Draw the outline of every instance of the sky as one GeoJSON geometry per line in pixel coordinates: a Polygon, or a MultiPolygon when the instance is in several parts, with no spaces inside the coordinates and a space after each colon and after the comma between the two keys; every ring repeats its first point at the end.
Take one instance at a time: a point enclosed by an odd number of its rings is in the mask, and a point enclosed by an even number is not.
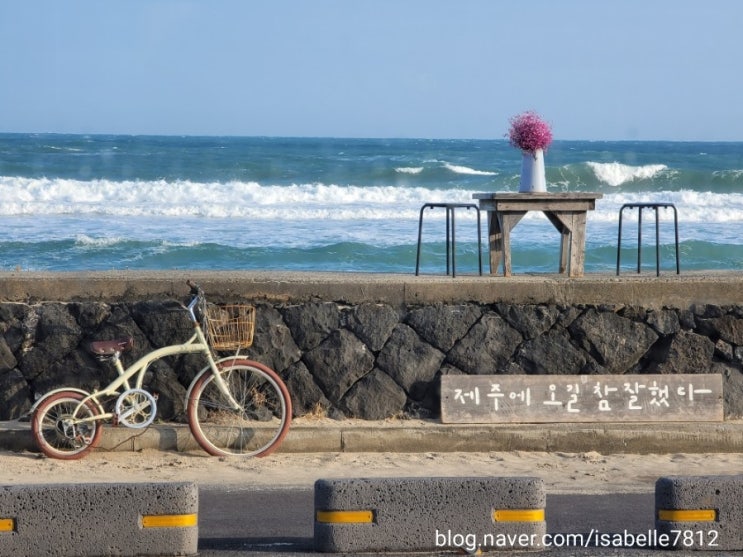
{"type": "Polygon", "coordinates": [[[734,0],[77,0],[0,0],[0,132],[18,132],[335,137],[504,138],[511,117],[525,110],[534,110],[551,123],[555,139],[623,140],[743,141],[743,74],[741,70],[743,2],[734,0]]]}

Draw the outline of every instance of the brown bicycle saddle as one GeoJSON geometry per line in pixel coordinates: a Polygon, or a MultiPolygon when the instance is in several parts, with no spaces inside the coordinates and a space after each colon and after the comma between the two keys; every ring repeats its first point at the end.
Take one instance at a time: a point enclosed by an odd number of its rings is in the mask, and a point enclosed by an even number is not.
{"type": "Polygon", "coordinates": [[[94,354],[101,356],[109,356],[126,351],[132,348],[134,344],[134,339],[131,337],[126,337],[110,340],[93,341],[89,343],[89,350],[94,354]]]}

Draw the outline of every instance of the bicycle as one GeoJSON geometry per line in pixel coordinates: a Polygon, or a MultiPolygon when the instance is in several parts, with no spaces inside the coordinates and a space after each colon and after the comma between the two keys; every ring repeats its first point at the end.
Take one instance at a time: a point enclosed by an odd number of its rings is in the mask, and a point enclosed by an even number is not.
{"type": "Polygon", "coordinates": [[[90,342],[89,350],[99,358],[112,361],[118,376],[106,387],[91,393],[75,388],[60,388],[47,393],[33,406],[32,433],[41,451],[49,457],[68,460],[82,458],[99,444],[104,421],[138,430],[149,426],[155,419],[157,408],[156,396],[143,388],[143,380],[149,365],[160,358],[179,354],[202,353],[209,363],[193,378],[186,395],[186,411],[188,424],[193,437],[207,453],[217,456],[266,456],[276,449],[286,436],[291,423],[292,409],[289,392],[277,373],[261,363],[240,356],[240,350],[252,346],[256,309],[250,305],[217,306],[207,303],[200,286],[186,281],[191,290],[191,302],[185,307],[194,326],[194,334],[185,342],[154,349],[124,369],[120,356],[134,345],[132,337],[90,342]],[[233,356],[215,359],[216,351],[236,350],[233,356]]]}

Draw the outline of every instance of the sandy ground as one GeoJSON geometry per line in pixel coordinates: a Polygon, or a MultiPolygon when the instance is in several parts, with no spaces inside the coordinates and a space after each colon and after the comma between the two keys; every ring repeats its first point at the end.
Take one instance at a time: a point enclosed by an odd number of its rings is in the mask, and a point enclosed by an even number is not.
{"type": "Polygon", "coordinates": [[[260,489],[282,487],[310,487],[319,478],[365,477],[490,476],[537,476],[544,479],[548,493],[627,493],[652,492],[658,477],[672,475],[743,474],[743,454],[718,454],[616,455],[527,452],[453,453],[331,453],[277,454],[258,459],[222,458],[209,456],[199,451],[185,453],[145,450],[138,452],[104,452],[99,450],[78,461],[62,461],[47,458],[35,453],[0,452],[0,485],[34,483],[193,481],[200,485],[229,485],[260,489]]]}

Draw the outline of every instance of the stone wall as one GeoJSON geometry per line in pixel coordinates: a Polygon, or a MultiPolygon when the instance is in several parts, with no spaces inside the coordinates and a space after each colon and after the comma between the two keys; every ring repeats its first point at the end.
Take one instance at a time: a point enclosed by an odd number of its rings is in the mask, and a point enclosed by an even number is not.
{"type": "MultiPolygon", "coordinates": [[[[438,378],[444,374],[543,374],[718,373],[723,375],[726,419],[743,416],[743,306],[692,303],[685,307],[651,307],[638,305],[477,302],[388,303],[381,301],[270,300],[256,298],[257,316],[255,343],[247,355],[277,370],[290,388],[296,416],[315,411],[334,417],[381,419],[393,416],[437,417],[439,412],[438,378]]],[[[156,347],[179,342],[191,336],[191,323],[178,301],[168,297],[138,301],[0,302],[0,420],[17,418],[29,410],[35,398],[58,386],[74,386],[89,390],[103,386],[116,375],[109,364],[99,362],[85,350],[90,340],[133,335],[136,348],[125,356],[125,364],[156,347]]],[[[205,364],[198,355],[172,357],[152,365],[146,374],[146,388],[159,393],[158,410],[160,420],[183,420],[184,395],[191,380],[205,364]]]]}

